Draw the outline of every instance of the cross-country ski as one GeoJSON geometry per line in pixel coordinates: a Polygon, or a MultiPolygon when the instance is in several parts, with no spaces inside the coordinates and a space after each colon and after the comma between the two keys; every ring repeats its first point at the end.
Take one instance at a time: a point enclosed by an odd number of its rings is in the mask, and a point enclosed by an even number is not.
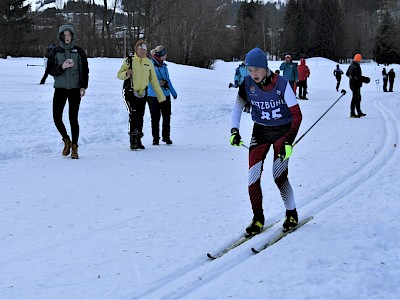
{"type": "MultiPolygon", "coordinates": [[[[256,235],[244,235],[234,242],[225,248],[221,250],[217,253],[213,255],[214,254],[207,253],[207,256],[211,259],[216,259],[224,255],[230,251],[231,250],[239,246],[253,238],[256,235]]],[[[271,228],[276,224],[280,221],[279,220],[266,226],[264,228],[261,233],[271,228]]]]}
{"type": "Polygon", "coordinates": [[[271,237],[264,245],[257,249],[255,248],[251,248],[252,252],[257,253],[258,253],[273,245],[280,240],[289,234],[295,231],[313,219],[313,216],[310,216],[303,220],[299,221],[297,226],[292,228],[288,230],[284,230],[271,237]]]}

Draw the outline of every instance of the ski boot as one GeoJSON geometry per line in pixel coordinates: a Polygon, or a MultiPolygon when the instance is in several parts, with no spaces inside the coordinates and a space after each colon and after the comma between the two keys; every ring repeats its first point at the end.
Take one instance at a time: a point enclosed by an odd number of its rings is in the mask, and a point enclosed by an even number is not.
{"type": "Polygon", "coordinates": [[[294,210],[286,210],[286,214],[284,224],[283,222],[283,227],[285,231],[286,231],[297,226],[298,222],[298,215],[296,209],[292,209],[294,210]]]}
{"type": "Polygon", "coordinates": [[[263,215],[255,217],[254,215],[253,219],[249,225],[246,229],[246,232],[248,236],[255,235],[261,232],[263,228],[265,219],[263,215]]]}

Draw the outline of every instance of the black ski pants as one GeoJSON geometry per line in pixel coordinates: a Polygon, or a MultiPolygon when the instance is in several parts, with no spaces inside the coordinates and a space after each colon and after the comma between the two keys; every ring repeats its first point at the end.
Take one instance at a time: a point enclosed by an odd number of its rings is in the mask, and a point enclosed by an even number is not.
{"type": "Polygon", "coordinates": [[[54,123],[57,129],[61,135],[63,139],[70,139],[65,126],[63,122],[63,113],[67,100],[69,104],[69,119],[71,130],[72,144],[78,144],[79,134],[79,129],[78,116],[81,99],[80,92],[80,88],[72,89],[55,88],[53,100],[53,117],[54,123]]]}
{"type": "Polygon", "coordinates": [[[126,89],[124,92],[124,97],[126,105],[128,110],[129,116],[129,130],[130,134],[138,135],[137,134],[142,135],[144,119],[146,101],[146,97],[140,98],[134,95],[133,91],[126,89]]]}
{"type": "Polygon", "coordinates": [[[352,99],[350,107],[351,113],[353,116],[355,113],[356,110],[358,115],[359,115],[362,113],[361,106],[361,88],[356,86],[357,87],[355,87],[351,85],[350,87],[352,91],[352,99]]]}
{"type": "Polygon", "coordinates": [[[162,139],[170,139],[170,131],[171,109],[171,97],[166,95],[166,100],[160,103],[156,97],[148,97],[148,101],[150,110],[151,117],[152,131],[153,140],[158,141],[160,137],[160,120],[162,115],[162,139]]]}

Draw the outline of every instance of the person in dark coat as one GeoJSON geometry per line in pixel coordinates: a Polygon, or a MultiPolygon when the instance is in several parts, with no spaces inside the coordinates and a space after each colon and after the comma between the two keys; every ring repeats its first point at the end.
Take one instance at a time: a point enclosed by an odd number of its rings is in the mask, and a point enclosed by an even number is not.
{"type": "Polygon", "coordinates": [[[394,86],[395,73],[393,67],[388,73],[389,87],[389,92],[393,92],[393,84],[394,86]]]}
{"type": "Polygon", "coordinates": [[[341,82],[341,78],[343,74],[343,72],[340,68],[338,63],[336,66],[336,68],[333,72],[333,74],[335,77],[337,81],[336,88],[337,91],[339,91],[340,84],[341,82]]]}
{"type": "Polygon", "coordinates": [[[41,85],[44,84],[49,74],[47,71],[47,62],[51,52],[56,45],[55,44],[51,44],[46,50],[45,56],[44,60],[45,72],[40,82],[41,85]]]}
{"type": "Polygon", "coordinates": [[[350,117],[353,118],[358,118],[366,116],[366,114],[362,112],[361,107],[361,90],[362,84],[366,77],[362,77],[362,71],[360,65],[362,58],[361,54],[356,54],[351,65],[349,67],[346,74],[349,78],[349,84],[352,91],[352,99],[350,107],[351,112],[350,117]],[[357,111],[357,114],[354,112],[357,111]]]}
{"type": "Polygon", "coordinates": [[[383,90],[384,92],[388,92],[387,89],[388,77],[387,73],[386,68],[383,68],[382,72],[383,82],[383,90]]]}

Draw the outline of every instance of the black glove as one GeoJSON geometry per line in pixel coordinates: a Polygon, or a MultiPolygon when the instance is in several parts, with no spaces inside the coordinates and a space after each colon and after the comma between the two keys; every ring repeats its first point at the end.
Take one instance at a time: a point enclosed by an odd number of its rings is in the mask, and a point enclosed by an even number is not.
{"type": "Polygon", "coordinates": [[[231,130],[231,134],[230,141],[231,145],[236,146],[240,146],[244,143],[243,142],[239,133],[239,129],[235,128],[232,128],[231,130]]]}

